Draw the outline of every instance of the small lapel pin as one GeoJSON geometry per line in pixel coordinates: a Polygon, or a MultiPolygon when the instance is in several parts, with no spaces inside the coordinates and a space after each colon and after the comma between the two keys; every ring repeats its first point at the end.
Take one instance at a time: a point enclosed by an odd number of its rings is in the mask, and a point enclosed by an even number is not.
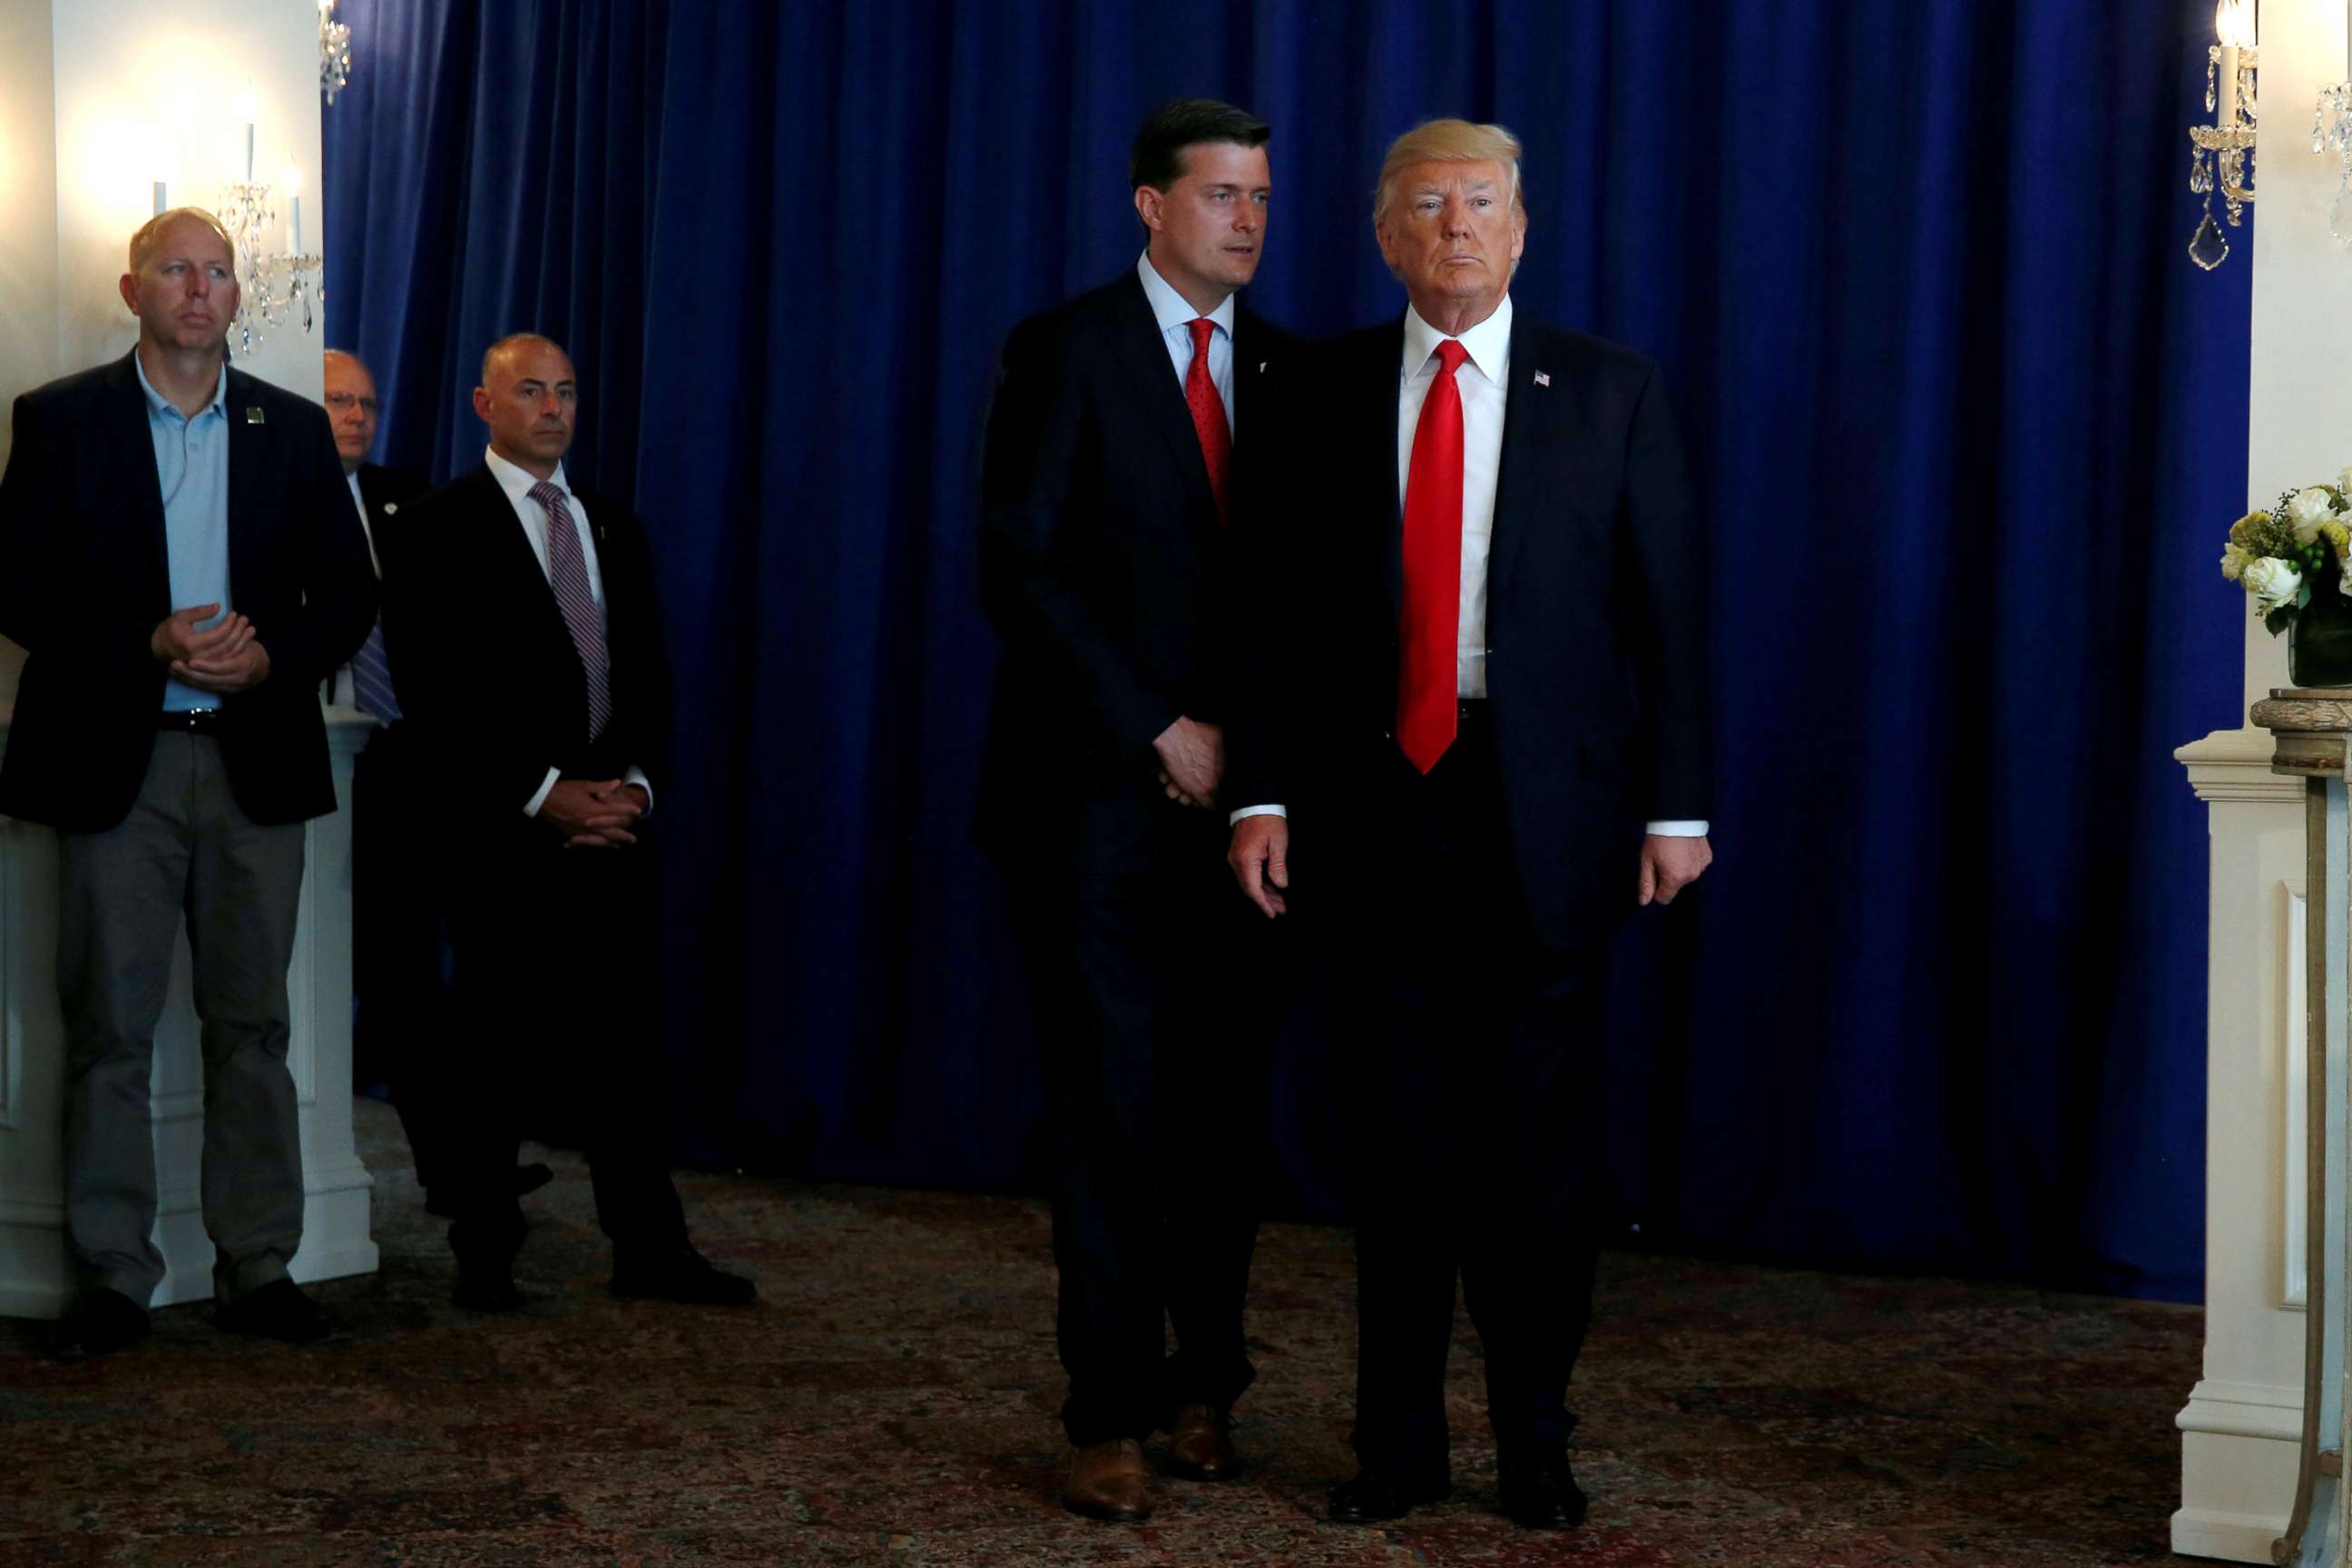
{"type": "Polygon", "coordinates": [[[259,425],[265,422],[264,409],[257,405],[249,405],[245,410],[245,422],[250,425],[259,425]]]}
{"type": "Polygon", "coordinates": [[[396,513],[399,509],[398,502],[385,502],[382,510],[384,515],[388,517],[396,513]]]}
{"type": "Polygon", "coordinates": [[[1263,374],[1266,367],[1266,362],[1260,362],[1257,368],[1259,373],[1263,374]]]}
{"type": "Polygon", "coordinates": [[[1533,379],[1536,385],[1548,388],[1551,382],[1549,374],[1545,371],[1538,370],[1534,373],[1533,379]]]}

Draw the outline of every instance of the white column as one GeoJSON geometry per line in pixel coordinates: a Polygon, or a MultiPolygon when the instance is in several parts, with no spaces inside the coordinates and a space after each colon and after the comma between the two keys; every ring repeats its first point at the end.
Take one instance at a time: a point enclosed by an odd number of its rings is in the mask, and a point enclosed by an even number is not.
{"type": "MultiPolygon", "coordinates": [[[[2270,735],[2246,727],[2216,732],[2176,752],[2210,814],[2206,1339],[2203,1373],[2177,1420],[2183,1434],[2181,1509],[2172,1517],[2172,1547],[2181,1552],[2267,1564],[2294,1501],[2303,1415],[2305,1255],[2302,1139],[2304,815],[2302,781],[2269,774],[2270,735]]],[[[2338,165],[2311,153],[2309,129],[2318,87],[2347,77],[2345,10],[2335,5],[2273,4],[2261,8],[2257,203],[2229,264],[2253,266],[2248,507],[2268,504],[2287,487],[2330,479],[2352,459],[2352,425],[2344,420],[2340,367],[2352,356],[2352,258],[2332,243],[2326,221],[2338,165]]],[[[2243,644],[2244,694],[2248,704],[2287,682],[2284,646],[2248,616],[2243,644]]],[[[2214,519],[2211,552],[2218,561],[2228,519],[2214,519]]],[[[2215,591],[2235,594],[2215,569],[2215,591]]]]}
{"type": "MultiPolygon", "coordinates": [[[[249,0],[197,13],[132,0],[0,0],[0,275],[8,280],[8,309],[0,311],[0,411],[30,387],[129,352],[136,326],[116,293],[130,234],[154,211],[154,182],[167,180],[172,205],[214,205],[220,183],[238,170],[243,130],[228,105],[250,83],[264,175],[290,159],[314,176],[320,163],[316,0],[249,0]]],[[[65,1289],[61,1189],[61,1043],[54,983],[56,854],[52,831],[0,818],[0,1315],[53,1316],[65,1289]]],[[[310,824],[298,944],[289,977],[306,1187],[305,1238],[292,1271],[305,1280],[373,1270],[377,1259],[369,1227],[369,1178],[355,1152],[351,1115],[351,841],[348,805],[352,756],[372,721],[344,712],[329,715],[340,811],[310,824]]],[[[196,1205],[202,1078],[183,942],[157,1045],[153,1095],[161,1205],[155,1235],[169,1268],[157,1304],[209,1295],[211,1251],[196,1205]]],[[[273,334],[238,367],[315,400],[322,393],[321,339],[290,326],[273,334]]],[[[0,752],[23,654],[0,640],[0,752]]],[[[0,463],[12,437],[0,420],[0,463]]]]}

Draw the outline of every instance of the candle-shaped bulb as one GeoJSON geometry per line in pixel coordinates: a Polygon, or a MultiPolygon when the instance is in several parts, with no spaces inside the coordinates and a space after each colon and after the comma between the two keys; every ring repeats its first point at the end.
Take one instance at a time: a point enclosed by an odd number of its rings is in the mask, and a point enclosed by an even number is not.
{"type": "Polygon", "coordinates": [[[299,169],[289,157],[279,171],[280,184],[289,197],[299,196],[301,188],[299,169]]]}
{"type": "Polygon", "coordinates": [[[152,183],[153,215],[159,216],[167,210],[167,184],[162,180],[157,180],[152,183]]]}
{"type": "Polygon", "coordinates": [[[2223,47],[2244,48],[2256,47],[2255,0],[2218,0],[2215,15],[2215,28],[2218,39],[2223,47]]]}

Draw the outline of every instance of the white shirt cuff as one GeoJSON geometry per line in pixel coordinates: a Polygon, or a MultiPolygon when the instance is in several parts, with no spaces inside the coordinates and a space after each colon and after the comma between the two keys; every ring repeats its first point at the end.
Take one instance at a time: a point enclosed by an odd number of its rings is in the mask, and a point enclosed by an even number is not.
{"type": "Polygon", "coordinates": [[[1229,826],[1236,825],[1244,818],[1259,816],[1270,816],[1286,818],[1286,811],[1284,805],[1276,804],[1264,804],[1234,810],[1229,816],[1229,826]]]}
{"type": "Polygon", "coordinates": [[[1708,823],[1703,819],[1653,821],[1645,825],[1646,833],[1653,836],[1681,837],[1706,837],[1709,830],[1708,823]]]}
{"type": "Polygon", "coordinates": [[[526,816],[537,816],[548,795],[560,779],[560,771],[551,766],[542,784],[522,809],[526,816]]]}
{"type": "Polygon", "coordinates": [[[649,780],[641,768],[632,766],[624,773],[622,783],[635,785],[643,789],[646,796],[646,807],[642,816],[648,817],[654,813],[655,795],[651,788],[649,780]]]}

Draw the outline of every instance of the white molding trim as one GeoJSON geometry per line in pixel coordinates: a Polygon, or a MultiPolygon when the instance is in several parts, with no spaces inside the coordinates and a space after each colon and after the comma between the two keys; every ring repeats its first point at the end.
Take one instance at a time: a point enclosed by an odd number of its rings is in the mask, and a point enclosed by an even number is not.
{"type": "Polygon", "coordinates": [[[2170,1546],[2174,1553],[2262,1564],[2272,1563],[2273,1544],[2283,1536],[2286,1522],[2284,1518],[2202,1509],[2181,1508],[2171,1516],[2170,1546]]]}
{"type": "Polygon", "coordinates": [[[2305,792],[2305,781],[2299,776],[2273,774],[2269,770],[2274,742],[2267,731],[2245,729],[2214,731],[2203,739],[2176,749],[2174,756],[2186,769],[2189,784],[2200,800],[2268,803],[2301,803],[2305,792]]]}
{"type": "Polygon", "coordinates": [[[2184,1432],[2285,1442],[2300,1446],[2303,1433],[2303,1391],[2300,1387],[2205,1380],[2194,1387],[2189,1403],[2176,1417],[2176,1427],[2184,1432]]]}

